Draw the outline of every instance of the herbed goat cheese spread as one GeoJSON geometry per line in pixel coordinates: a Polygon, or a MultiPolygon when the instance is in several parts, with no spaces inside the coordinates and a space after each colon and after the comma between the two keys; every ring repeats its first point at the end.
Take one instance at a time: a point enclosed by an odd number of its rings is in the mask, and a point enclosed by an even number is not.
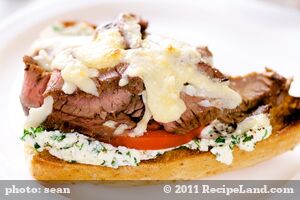
{"type": "Polygon", "coordinates": [[[136,166],[142,161],[152,159],[169,151],[180,148],[184,148],[206,152],[209,151],[215,155],[217,160],[225,164],[230,165],[233,161],[233,151],[235,146],[241,150],[250,151],[254,150],[256,143],[269,137],[273,131],[267,114],[260,114],[258,115],[250,116],[241,122],[235,127],[219,122],[221,121],[216,120],[202,130],[200,134],[200,138],[195,139],[184,145],[172,148],[157,150],[139,150],[127,148],[122,146],[116,147],[93,139],[76,132],[72,133],[62,133],[58,131],[47,131],[40,127],[25,129],[21,139],[34,148],[39,152],[44,150],[48,150],[50,154],[56,157],[69,162],[75,162],[117,168],[123,166],[136,166]]]}

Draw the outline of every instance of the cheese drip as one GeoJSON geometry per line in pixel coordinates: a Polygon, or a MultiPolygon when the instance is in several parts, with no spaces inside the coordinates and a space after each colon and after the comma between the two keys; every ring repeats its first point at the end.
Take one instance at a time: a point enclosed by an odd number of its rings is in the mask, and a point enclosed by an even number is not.
{"type": "Polygon", "coordinates": [[[121,87],[128,83],[127,77],[139,77],[143,80],[146,90],[145,108],[147,108],[145,115],[134,131],[133,135],[141,135],[145,129],[147,123],[152,117],[159,122],[166,123],[178,120],[186,109],[186,105],[180,97],[180,93],[193,89],[193,95],[203,97],[212,101],[211,104],[216,107],[233,109],[240,104],[242,100],[239,94],[229,88],[227,82],[220,82],[217,80],[213,80],[196,67],[199,62],[208,62],[208,59],[202,57],[195,47],[167,38],[153,35],[149,35],[145,39],[141,39],[140,26],[137,21],[130,18],[125,18],[122,22],[122,36],[118,27],[112,27],[108,29],[98,29],[93,38],[91,38],[83,44],[75,45],[75,47],[64,49],[57,53],[52,61],[47,56],[43,51],[37,59],[41,62],[41,57],[47,58],[44,63],[52,69],[56,68],[61,70],[62,77],[65,82],[62,89],[67,94],[71,94],[78,88],[87,93],[97,96],[99,96],[95,82],[91,79],[98,76],[98,69],[109,68],[113,67],[122,62],[129,64],[119,83],[121,87]],[[133,49],[126,49],[126,40],[130,45],[133,49]],[[190,87],[184,87],[187,82],[190,87]]]}
{"type": "Polygon", "coordinates": [[[50,96],[49,96],[45,98],[42,106],[38,108],[32,108],[29,110],[29,114],[27,118],[26,119],[24,126],[25,128],[36,127],[40,125],[41,123],[45,121],[49,114],[50,115],[52,113],[53,103],[54,101],[52,97],[50,96]]]}
{"type": "Polygon", "coordinates": [[[234,108],[241,103],[242,100],[239,94],[230,88],[229,88],[227,83],[219,82],[211,79],[197,68],[197,64],[201,61],[201,56],[196,48],[176,41],[165,38],[160,38],[149,36],[142,42],[142,48],[128,50],[124,59],[124,61],[130,64],[124,74],[124,77],[129,76],[134,77],[136,76],[142,78],[145,85],[147,97],[147,105],[154,119],[159,122],[167,123],[179,119],[182,114],[186,109],[185,103],[180,97],[180,93],[183,89],[185,83],[189,83],[197,89],[199,97],[200,96],[219,100],[220,107],[225,108],[234,108]]]}
{"type": "Polygon", "coordinates": [[[136,126],[133,130],[129,135],[132,137],[142,136],[147,129],[148,122],[150,121],[152,115],[151,114],[149,109],[147,105],[146,99],[147,99],[145,90],[142,94],[143,103],[145,104],[145,112],[143,118],[138,122],[136,126]]]}
{"type": "Polygon", "coordinates": [[[81,63],[79,60],[73,57],[71,48],[69,49],[64,51],[64,52],[60,54],[53,60],[52,65],[54,67],[61,70],[61,74],[63,79],[64,79],[64,84],[62,89],[66,94],[70,94],[74,92],[76,88],[77,87],[83,91],[87,93],[92,94],[98,97],[98,93],[97,88],[94,82],[91,78],[95,77],[98,75],[98,71],[95,69],[89,68],[81,63]]]}
{"type": "Polygon", "coordinates": [[[123,54],[123,50],[122,50],[125,46],[124,40],[117,29],[109,29],[98,33],[96,39],[86,44],[79,47],[67,49],[61,52],[56,56],[52,62],[52,69],[56,68],[61,69],[62,78],[63,78],[65,82],[63,90],[66,94],[71,94],[75,91],[76,87],[87,93],[97,96],[99,95],[96,86],[95,82],[90,78],[96,77],[98,74],[97,69],[113,67],[119,63],[121,58],[123,54]]]}

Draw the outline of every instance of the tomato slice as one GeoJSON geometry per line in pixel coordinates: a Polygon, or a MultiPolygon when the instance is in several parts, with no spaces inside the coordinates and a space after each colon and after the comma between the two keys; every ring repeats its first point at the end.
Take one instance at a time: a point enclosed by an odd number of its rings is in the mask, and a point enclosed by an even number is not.
{"type": "Polygon", "coordinates": [[[174,134],[163,130],[147,131],[143,136],[137,137],[131,137],[126,134],[121,135],[114,138],[110,141],[111,144],[115,146],[123,146],[140,150],[155,150],[169,148],[179,146],[187,143],[192,140],[196,138],[200,135],[202,129],[203,128],[199,127],[185,134],[174,134]]]}

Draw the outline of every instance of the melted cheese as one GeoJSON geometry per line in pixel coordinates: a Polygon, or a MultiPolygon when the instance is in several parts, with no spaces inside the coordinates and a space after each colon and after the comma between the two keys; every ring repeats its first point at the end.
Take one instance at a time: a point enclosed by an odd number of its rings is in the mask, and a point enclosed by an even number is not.
{"type": "Polygon", "coordinates": [[[53,101],[54,101],[52,97],[50,96],[49,96],[44,99],[44,102],[42,106],[38,108],[32,108],[29,110],[29,114],[27,118],[26,119],[24,126],[25,128],[36,127],[40,125],[45,119],[46,121],[47,116],[52,113],[53,101]]]}
{"type": "Polygon", "coordinates": [[[124,61],[130,64],[124,74],[126,76],[136,76],[142,78],[145,85],[147,96],[147,104],[151,113],[156,121],[165,123],[177,120],[186,109],[185,103],[183,101],[180,97],[180,93],[183,89],[185,83],[189,83],[195,87],[197,91],[197,95],[200,96],[219,100],[220,107],[227,108],[234,108],[241,103],[241,99],[240,95],[228,87],[227,83],[222,83],[211,79],[197,69],[197,65],[201,60],[201,56],[195,48],[182,43],[162,39],[162,42],[155,40],[157,38],[148,37],[143,42],[142,48],[129,50],[126,53],[124,61]]]}
{"type": "Polygon", "coordinates": [[[119,20],[124,23],[122,23],[122,27],[124,38],[126,38],[126,42],[128,43],[129,48],[136,48],[140,47],[142,40],[141,28],[139,24],[138,23],[138,19],[135,17],[129,14],[123,14],[119,16],[119,20]]]}
{"type": "Polygon", "coordinates": [[[128,129],[128,125],[124,124],[120,124],[115,130],[114,133],[114,135],[119,135],[123,134],[126,129],[128,129]]]}
{"type": "Polygon", "coordinates": [[[152,116],[152,115],[147,105],[148,105],[146,101],[147,97],[145,96],[147,95],[145,91],[144,91],[142,95],[144,106],[145,104],[145,112],[142,119],[137,123],[137,125],[129,135],[132,137],[142,136],[145,131],[146,133],[148,123],[152,116]]]}
{"type": "Polygon", "coordinates": [[[95,32],[94,28],[89,24],[85,22],[76,22],[76,23],[72,25],[66,26],[62,23],[60,22],[56,22],[58,23],[54,23],[50,28],[52,29],[48,32],[47,36],[50,33],[58,35],[65,35],[69,36],[73,35],[80,36],[84,36],[93,35],[95,32]]]}
{"type": "Polygon", "coordinates": [[[34,42],[30,50],[31,54],[34,54],[37,50],[41,50],[42,49],[46,50],[53,56],[54,56],[62,51],[66,49],[71,48],[77,47],[83,45],[92,40],[92,36],[72,36],[56,35],[58,36],[48,37],[43,37],[34,42]]]}
{"type": "Polygon", "coordinates": [[[94,82],[91,78],[96,77],[97,77],[98,73],[99,72],[95,69],[89,68],[81,63],[79,60],[74,58],[70,49],[68,49],[56,56],[52,63],[52,67],[61,69],[61,73],[62,77],[67,85],[63,85],[63,91],[67,94],[69,94],[75,91],[73,86],[76,86],[81,90],[87,93],[97,96],[99,95],[97,89],[97,88],[94,82]]]}
{"type": "MultiPolygon", "coordinates": [[[[241,103],[241,99],[240,95],[228,87],[228,83],[220,82],[211,79],[197,68],[197,64],[201,61],[208,62],[199,52],[195,47],[168,38],[152,35],[142,40],[140,32],[140,26],[137,21],[128,16],[122,18],[122,36],[120,32],[120,27],[113,27],[109,29],[99,29],[92,39],[85,40],[84,44],[75,42],[70,45],[64,45],[60,47],[61,44],[57,40],[58,51],[55,55],[50,67],[60,69],[64,83],[62,90],[67,94],[71,94],[78,88],[87,93],[98,96],[97,88],[92,78],[98,75],[98,69],[114,67],[122,61],[129,64],[119,83],[120,86],[125,86],[128,82],[128,77],[139,77],[143,80],[146,90],[146,96],[145,105],[146,111],[144,116],[133,132],[133,136],[141,135],[146,129],[147,123],[153,117],[157,122],[167,123],[177,120],[186,111],[186,106],[184,102],[180,97],[180,93],[185,91],[185,85],[187,82],[194,91],[192,95],[203,97],[210,99],[210,105],[216,106],[222,108],[234,108],[241,103]],[[126,43],[134,49],[125,49],[126,43]]],[[[77,39],[88,36],[74,36],[77,39]]],[[[68,36],[69,40],[73,36],[68,36]]]]}
{"type": "Polygon", "coordinates": [[[75,25],[66,27],[61,23],[54,23],[43,30],[38,39],[32,45],[30,50],[31,54],[35,54],[36,51],[43,50],[47,51],[51,56],[55,56],[55,55],[63,50],[76,47],[81,46],[89,42],[93,39],[93,35],[95,34],[95,30],[91,26],[86,23],[76,23],[75,25]]]}
{"type": "Polygon", "coordinates": [[[104,123],[102,124],[105,126],[112,128],[116,128],[117,122],[110,120],[109,120],[104,123]]]}
{"type": "Polygon", "coordinates": [[[40,51],[39,49],[38,55],[33,57],[33,58],[39,66],[43,67],[45,70],[50,71],[51,71],[51,63],[53,58],[43,49],[41,49],[40,51]]]}
{"type": "Polygon", "coordinates": [[[115,29],[110,29],[99,32],[98,33],[95,40],[91,43],[78,48],[75,48],[72,53],[79,60],[88,67],[97,69],[113,67],[118,64],[123,56],[123,51],[121,50],[125,48],[125,42],[118,29],[114,28],[115,29]]]}
{"type": "Polygon", "coordinates": [[[70,48],[59,53],[55,57],[51,65],[52,69],[56,68],[61,70],[62,77],[67,85],[64,85],[63,90],[66,94],[72,94],[75,90],[75,86],[87,93],[97,96],[99,95],[96,86],[94,82],[91,78],[98,76],[97,69],[113,67],[119,63],[123,55],[123,51],[122,48],[125,48],[124,44],[124,40],[117,29],[110,29],[102,32],[98,33],[97,38],[93,41],[79,47],[75,48],[70,48]]]}
{"type": "Polygon", "coordinates": [[[33,58],[38,64],[40,66],[44,68],[48,71],[51,71],[51,63],[53,59],[57,54],[66,49],[72,48],[84,45],[91,41],[92,41],[95,30],[88,24],[83,22],[79,22],[71,26],[65,27],[63,23],[55,23],[45,28],[40,35],[40,36],[32,45],[30,50],[30,54],[34,55],[38,51],[38,55],[34,56],[33,58]]]}

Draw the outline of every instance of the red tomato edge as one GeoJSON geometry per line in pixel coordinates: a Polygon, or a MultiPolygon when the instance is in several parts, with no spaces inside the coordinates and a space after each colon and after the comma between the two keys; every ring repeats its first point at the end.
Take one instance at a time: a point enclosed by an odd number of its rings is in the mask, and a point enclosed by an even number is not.
{"type": "Polygon", "coordinates": [[[199,137],[202,129],[202,127],[199,127],[187,133],[183,134],[178,134],[170,133],[164,130],[148,131],[142,136],[136,137],[130,137],[130,136],[126,134],[118,136],[112,139],[110,142],[113,146],[126,146],[124,147],[140,150],[156,150],[176,147],[187,143],[194,139],[199,137]]]}

